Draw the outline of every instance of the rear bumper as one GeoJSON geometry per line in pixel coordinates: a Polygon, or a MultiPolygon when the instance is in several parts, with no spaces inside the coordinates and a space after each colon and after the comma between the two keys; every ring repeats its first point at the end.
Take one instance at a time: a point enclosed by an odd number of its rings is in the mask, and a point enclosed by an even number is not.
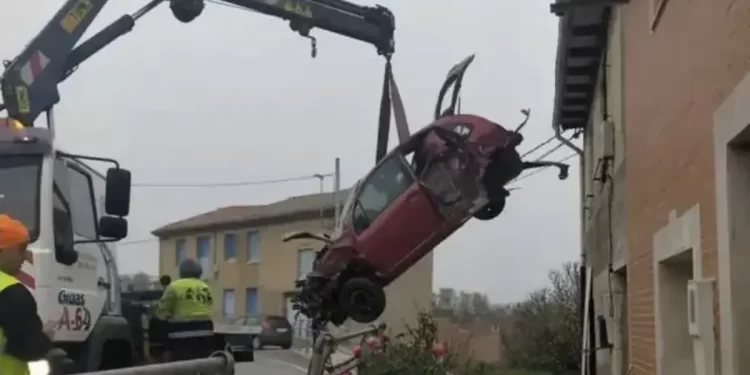
{"type": "Polygon", "coordinates": [[[264,345],[277,345],[282,346],[291,344],[293,340],[293,336],[290,329],[290,332],[281,334],[261,334],[259,337],[261,341],[264,345]]]}

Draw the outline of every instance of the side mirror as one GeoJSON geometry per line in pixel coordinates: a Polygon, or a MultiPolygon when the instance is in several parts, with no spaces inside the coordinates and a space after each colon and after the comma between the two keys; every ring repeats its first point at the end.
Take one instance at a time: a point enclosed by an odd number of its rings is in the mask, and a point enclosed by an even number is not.
{"type": "Polygon", "coordinates": [[[131,182],[131,172],[125,169],[119,168],[111,168],[107,170],[106,178],[105,199],[105,212],[109,215],[124,217],[129,214],[130,204],[131,182]]]}
{"type": "Polygon", "coordinates": [[[118,240],[126,237],[128,233],[128,223],[126,219],[120,217],[106,216],[102,216],[99,221],[99,228],[98,232],[99,236],[118,240]]]}

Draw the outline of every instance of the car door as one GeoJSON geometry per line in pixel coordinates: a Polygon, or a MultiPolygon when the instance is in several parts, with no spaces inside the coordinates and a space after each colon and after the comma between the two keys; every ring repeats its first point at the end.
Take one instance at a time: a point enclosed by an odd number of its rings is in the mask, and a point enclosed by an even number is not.
{"type": "Polygon", "coordinates": [[[460,221],[470,216],[473,208],[482,197],[484,191],[481,187],[480,170],[480,165],[475,156],[469,148],[470,144],[463,142],[470,133],[471,129],[468,125],[456,124],[453,129],[452,135],[456,138],[456,142],[449,146],[438,156],[431,158],[420,177],[420,182],[428,189],[442,216],[449,222],[460,221]]]}
{"type": "Polygon", "coordinates": [[[393,153],[371,173],[363,183],[353,211],[353,226],[356,233],[356,246],[369,263],[373,265],[381,276],[387,279],[409,258],[413,251],[433,236],[441,221],[424,189],[419,185],[400,153],[393,153]]]}

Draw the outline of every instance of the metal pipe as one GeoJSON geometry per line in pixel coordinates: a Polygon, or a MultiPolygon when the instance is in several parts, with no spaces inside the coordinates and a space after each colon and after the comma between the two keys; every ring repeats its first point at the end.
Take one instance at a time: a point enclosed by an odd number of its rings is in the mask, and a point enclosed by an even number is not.
{"type": "Polygon", "coordinates": [[[227,352],[215,352],[209,358],[203,359],[180,361],[127,368],[111,370],[84,373],[79,375],[192,375],[198,373],[206,374],[227,375],[233,374],[235,361],[231,354],[227,352]]]}
{"type": "Polygon", "coordinates": [[[333,194],[334,198],[334,228],[338,227],[340,219],[340,188],[341,190],[340,181],[341,172],[340,169],[340,158],[335,158],[334,183],[334,190],[333,194]]]}

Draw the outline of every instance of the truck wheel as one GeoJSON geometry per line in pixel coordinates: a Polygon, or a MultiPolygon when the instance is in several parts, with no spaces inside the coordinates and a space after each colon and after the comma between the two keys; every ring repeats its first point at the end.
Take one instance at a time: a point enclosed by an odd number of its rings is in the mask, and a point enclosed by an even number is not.
{"type": "Polygon", "coordinates": [[[502,213],[505,207],[506,200],[503,196],[503,198],[497,199],[488,203],[478,211],[474,213],[474,218],[484,221],[492,220],[502,213]]]}
{"type": "Polygon", "coordinates": [[[382,287],[371,280],[363,277],[357,277],[345,281],[340,290],[339,295],[339,304],[344,312],[353,320],[359,323],[370,323],[376,320],[383,312],[386,306],[386,297],[382,287]]]}

